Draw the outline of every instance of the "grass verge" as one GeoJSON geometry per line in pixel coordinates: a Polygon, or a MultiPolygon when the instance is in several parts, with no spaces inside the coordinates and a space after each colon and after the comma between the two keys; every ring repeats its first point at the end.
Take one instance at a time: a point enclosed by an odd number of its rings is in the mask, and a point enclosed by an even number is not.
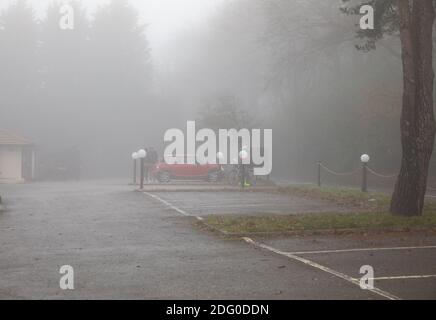
{"type": "MultiPolygon", "coordinates": [[[[280,193],[305,198],[329,201],[343,207],[350,208],[350,211],[373,212],[387,212],[389,209],[391,195],[386,193],[376,192],[362,192],[358,189],[352,188],[327,187],[303,186],[291,186],[287,187],[280,187],[276,190],[280,193]]],[[[424,211],[427,212],[436,212],[436,201],[426,201],[424,211]]]]}
{"type": "Polygon", "coordinates": [[[384,230],[407,231],[413,229],[432,229],[436,228],[436,213],[427,213],[418,217],[402,217],[396,216],[386,213],[379,213],[369,212],[367,213],[329,213],[286,215],[252,216],[210,216],[205,218],[204,222],[211,227],[222,231],[229,234],[277,233],[286,233],[310,231],[331,231],[335,232],[346,231],[379,231],[384,230]]]}
{"type": "Polygon", "coordinates": [[[281,233],[318,232],[339,232],[343,231],[352,232],[382,231],[386,230],[399,231],[406,231],[415,229],[436,230],[436,205],[434,201],[426,203],[424,215],[415,217],[405,217],[392,215],[388,212],[390,196],[382,193],[363,193],[356,189],[338,188],[296,187],[278,188],[278,192],[294,196],[312,199],[319,199],[333,202],[350,210],[346,213],[311,213],[287,215],[243,216],[213,216],[205,217],[204,223],[212,228],[230,235],[235,234],[281,233]]]}

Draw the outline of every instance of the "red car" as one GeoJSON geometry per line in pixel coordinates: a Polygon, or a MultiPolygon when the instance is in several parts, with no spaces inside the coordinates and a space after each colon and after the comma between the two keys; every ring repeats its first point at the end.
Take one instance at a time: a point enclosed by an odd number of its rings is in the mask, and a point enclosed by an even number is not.
{"type": "Polygon", "coordinates": [[[206,180],[210,182],[217,182],[221,178],[222,174],[222,166],[218,164],[208,164],[204,165],[194,164],[168,164],[163,161],[160,161],[153,167],[152,172],[153,176],[156,177],[159,182],[164,183],[171,181],[172,179],[181,180],[185,179],[206,180]]]}

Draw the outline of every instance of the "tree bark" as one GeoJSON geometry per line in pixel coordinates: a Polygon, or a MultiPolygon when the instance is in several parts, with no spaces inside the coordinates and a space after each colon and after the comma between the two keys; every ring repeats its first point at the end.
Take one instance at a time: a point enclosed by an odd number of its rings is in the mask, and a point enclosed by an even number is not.
{"type": "Polygon", "coordinates": [[[400,19],[400,33],[402,49],[403,75],[403,101],[401,119],[401,125],[402,159],[400,172],[396,182],[390,209],[393,214],[410,216],[423,214],[424,201],[427,185],[427,179],[430,160],[433,150],[435,135],[435,122],[433,108],[433,86],[434,76],[432,62],[432,33],[435,16],[433,0],[398,0],[398,4],[400,19]]]}

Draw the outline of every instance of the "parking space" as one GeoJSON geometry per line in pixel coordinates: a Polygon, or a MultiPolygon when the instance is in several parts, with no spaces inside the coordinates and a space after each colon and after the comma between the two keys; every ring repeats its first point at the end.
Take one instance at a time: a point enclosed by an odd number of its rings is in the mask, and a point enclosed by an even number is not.
{"type": "Polygon", "coordinates": [[[9,186],[2,190],[7,210],[0,214],[0,299],[211,299],[215,300],[228,299],[244,300],[251,299],[382,299],[381,296],[362,291],[358,287],[300,263],[290,263],[287,258],[254,249],[242,241],[230,241],[192,228],[192,219],[187,218],[168,204],[138,192],[132,192],[132,188],[121,184],[101,182],[78,182],[74,183],[40,183],[9,186]],[[74,269],[75,290],[62,290],[59,286],[59,268],[63,265],[71,265],[74,269]]]}
{"type": "MultiPolygon", "coordinates": [[[[265,250],[276,251],[272,253],[286,255],[292,263],[306,262],[298,259],[304,259],[311,262],[310,266],[317,269],[321,272],[333,271],[355,280],[357,285],[363,275],[359,273],[361,266],[371,266],[374,271],[374,284],[375,288],[395,298],[404,299],[436,299],[436,235],[420,234],[386,234],[367,236],[363,235],[310,237],[277,239],[273,240],[259,239],[255,240],[257,244],[266,246],[265,250]]],[[[338,281],[348,280],[338,277],[338,281]]]]}
{"type": "Polygon", "coordinates": [[[178,191],[164,192],[166,191],[150,192],[154,195],[191,214],[200,216],[217,214],[221,215],[225,214],[244,215],[285,214],[292,214],[321,212],[344,211],[344,208],[325,201],[304,199],[271,192],[242,192],[238,190],[230,191],[214,191],[208,192],[188,191],[176,192],[178,191]]]}
{"type": "MultiPolygon", "coordinates": [[[[289,267],[301,266],[324,277],[329,277],[339,285],[355,286],[357,290],[367,293],[369,299],[436,299],[436,232],[409,232],[407,233],[386,233],[343,235],[308,236],[244,238],[245,242],[273,256],[281,256],[288,261],[289,267]],[[363,275],[360,271],[362,266],[370,266],[373,270],[374,288],[364,290],[360,288],[360,280],[363,275]]],[[[307,212],[328,212],[344,210],[329,203],[298,198],[267,192],[240,192],[236,191],[212,192],[198,192],[194,191],[178,192],[145,192],[145,194],[165,204],[169,209],[185,215],[194,216],[201,220],[201,216],[217,214],[251,215],[262,214],[295,214],[307,212]]]]}

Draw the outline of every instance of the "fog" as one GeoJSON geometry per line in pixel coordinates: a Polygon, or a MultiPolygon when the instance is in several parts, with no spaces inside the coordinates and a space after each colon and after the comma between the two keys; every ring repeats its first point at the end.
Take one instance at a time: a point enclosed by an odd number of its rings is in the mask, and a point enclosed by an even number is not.
{"type": "Polygon", "coordinates": [[[168,128],[185,128],[187,120],[196,120],[205,127],[211,122],[227,130],[234,126],[273,129],[273,176],[313,182],[317,160],[321,160],[340,172],[355,168],[362,153],[371,153],[374,167],[383,172],[397,172],[400,158],[399,125],[402,78],[399,42],[395,35],[382,40],[376,51],[365,52],[357,50],[355,45],[360,43],[355,31],[356,18],[340,13],[341,1],[234,0],[182,1],[73,1],[74,15],[74,30],[62,30],[59,26],[61,1],[10,1],[0,0],[0,111],[1,127],[23,136],[34,142],[40,159],[55,157],[56,154],[76,150],[80,156],[82,178],[128,177],[131,169],[131,153],[139,148],[154,146],[161,155],[165,147],[163,137],[168,128]],[[227,118],[219,113],[229,109],[242,116],[227,118]]]}

